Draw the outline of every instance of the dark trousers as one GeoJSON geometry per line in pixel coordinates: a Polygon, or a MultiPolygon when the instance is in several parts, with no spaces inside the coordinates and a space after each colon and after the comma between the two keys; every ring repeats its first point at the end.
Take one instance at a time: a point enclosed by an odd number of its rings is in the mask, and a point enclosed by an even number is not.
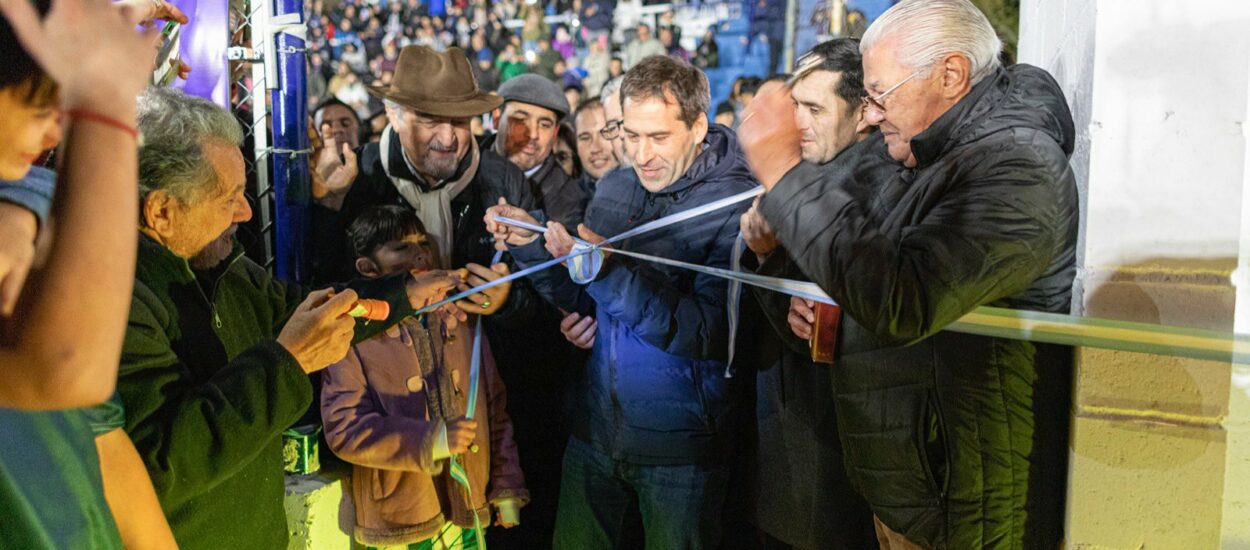
{"type": "Polygon", "coordinates": [[[721,539],[721,515],[729,474],[729,466],[673,465],[669,466],[639,465],[617,460],[574,436],[565,451],[554,547],[558,550],[610,550],[634,533],[628,533],[630,512],[636,509],[641,519],[645,546],[649,549],[716,549],[721,539]]]}

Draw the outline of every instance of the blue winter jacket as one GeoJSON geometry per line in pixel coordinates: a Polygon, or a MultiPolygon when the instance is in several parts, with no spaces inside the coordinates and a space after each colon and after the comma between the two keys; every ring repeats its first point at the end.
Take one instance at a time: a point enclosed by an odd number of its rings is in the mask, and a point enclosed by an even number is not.
{"type": "MultiPolygon", "coordinates": [[[[728,341],[727,282],[719,278],[633,259],[618,254],[610,255],[596,280],[585,286],[574,285],[564,269],[552,268],[531,276],[536,289],[566,311],[595,312],[598,324],[596,341],[583,376],[575,382],[571,432],[617,459],[638,464],[680,464],[705,463],[724,458],[731,406],[736,399],[736,381],[725,376],[728,341]]],[[[713,124],[704,142],[704,148],[685,175],[658,194],[645,191],[633,169],[617,169],[601,179],[587,213],[586,223],[594,232],[609,237],[641,224],[745,191],[759,185],[749,172],[732,131],[713,124]]],[[[617,248],[708,266],[728,268],[739,225],[737,220],[750,204],[744,203],[624,241],[617,248]]],[[[551,258],[540,240],[512,250],[515,258],[523,267],[551,258]]]]}

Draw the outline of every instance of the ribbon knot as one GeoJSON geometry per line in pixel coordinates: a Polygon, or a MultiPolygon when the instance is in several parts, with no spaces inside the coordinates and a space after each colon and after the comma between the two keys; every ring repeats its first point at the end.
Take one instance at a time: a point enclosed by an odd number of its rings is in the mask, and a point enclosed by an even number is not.
{"type": "Polygon", "coordinates": [[[585,285],[596,279],[603,265],[605,257],[600,245],[578,242],[573,245],[572,253],[567,263],[570,278],[577,284],[585,285]]]}

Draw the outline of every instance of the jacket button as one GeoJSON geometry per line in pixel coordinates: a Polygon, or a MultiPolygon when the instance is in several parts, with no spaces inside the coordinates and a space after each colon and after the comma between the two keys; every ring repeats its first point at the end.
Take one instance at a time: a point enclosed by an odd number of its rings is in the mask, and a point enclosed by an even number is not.
{"type": "Polygon", "coordinates": [[[424,382],[422,377],[418,375],[410,377],[406,382],[407,389],[413,393],[421,392],[424,386],[424,382]]]}

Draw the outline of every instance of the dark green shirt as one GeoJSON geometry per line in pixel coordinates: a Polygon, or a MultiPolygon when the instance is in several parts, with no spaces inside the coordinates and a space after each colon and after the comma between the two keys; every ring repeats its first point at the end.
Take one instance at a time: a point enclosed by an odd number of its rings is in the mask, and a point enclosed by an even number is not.
{"type": "Polygon", "coordinates": [[[34,412],[0,409],[0,549],[121,549],[122,545],[111,513],[105,501],[97,451],[94,442],[95,436],[120,427],[125,417],[120,407],[107,405],[92,409],[34,412]]]}

